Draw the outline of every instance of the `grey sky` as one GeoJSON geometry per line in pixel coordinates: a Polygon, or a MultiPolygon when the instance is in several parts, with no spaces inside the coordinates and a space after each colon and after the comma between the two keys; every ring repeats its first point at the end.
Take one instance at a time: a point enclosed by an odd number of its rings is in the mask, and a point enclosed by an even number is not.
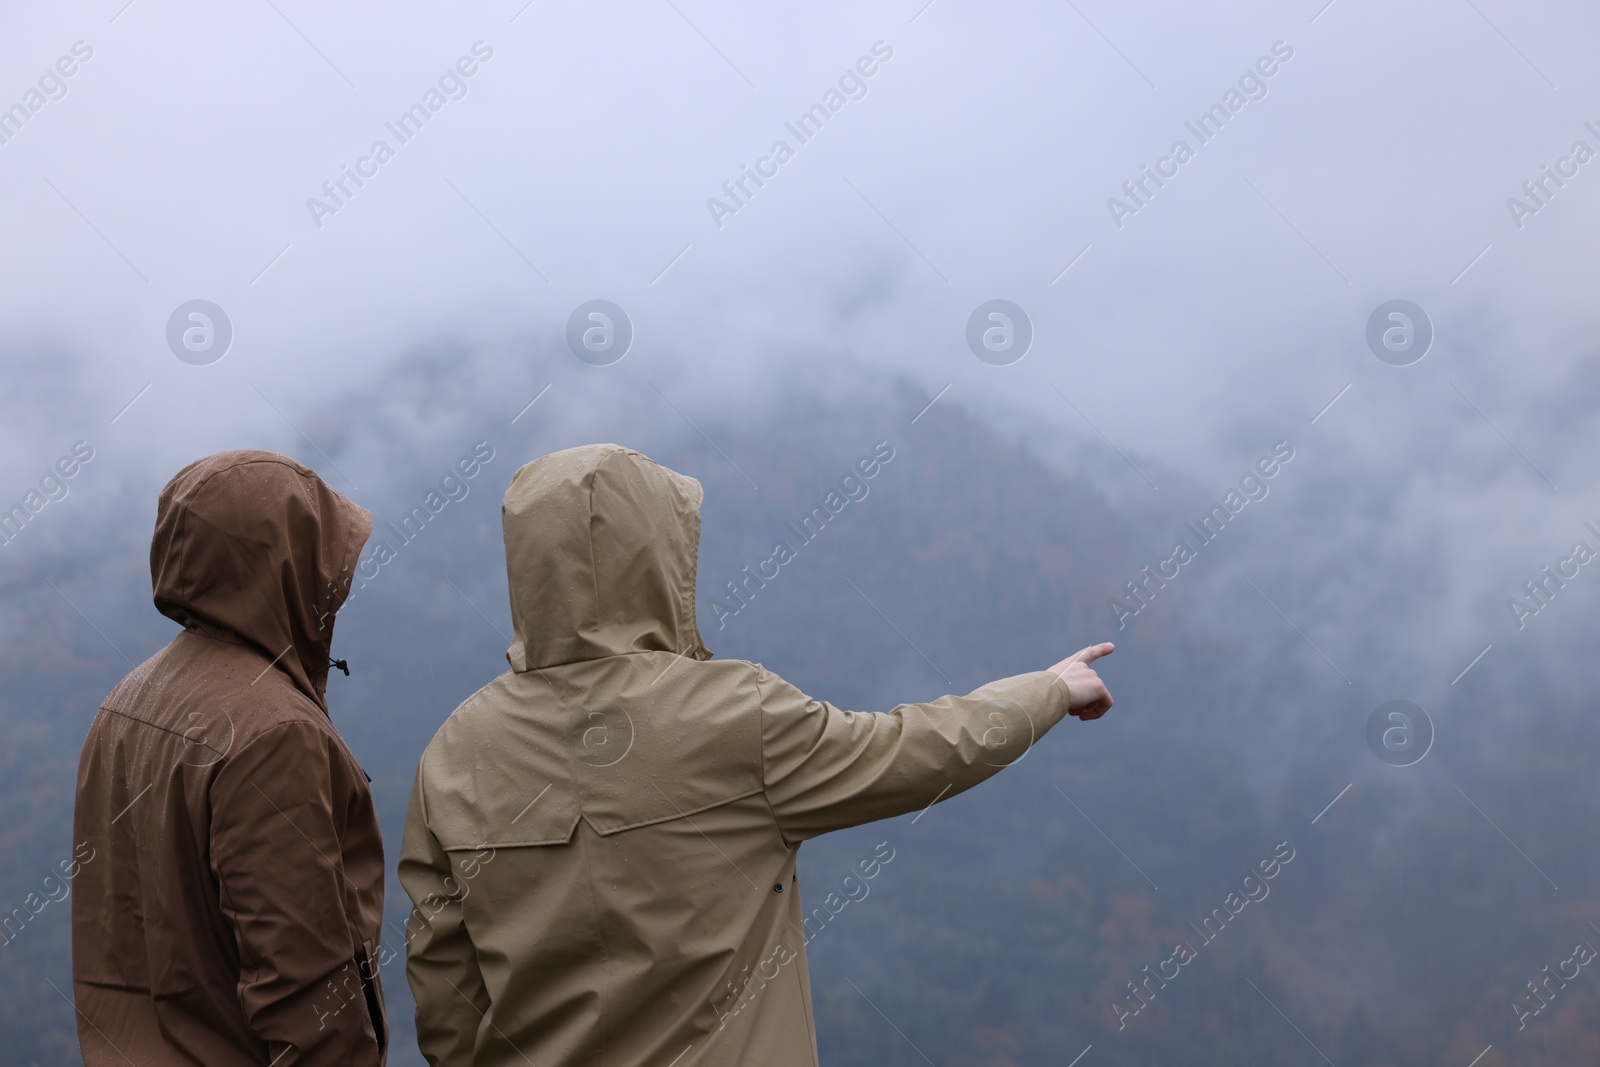
{"type": "MultiPolygon", "coordinates": [[[[625,408],[659,419],[734,417],[798,378],[849,389],[854,367],[910,377],[932,394],[1058,441],[1057,461],[1093,455],[1093,477],[1155,516],[1141,559],[1164,547],[1199,498],[1165,498],[1103,444],[1220,493],[1272,441],[1289,438],[1303,457],[1278,492],[1290,599],[1347,570],[1355,544],[1448,560],[1438,597],[1405,610],[1438,615],[1444,662],[1470,655],[1512,591],[1575,536],[1594,484],[1591,265],[1600,163],[1588,164],[1519,229],[1505,203],[1570,149],[1600,112],[1589,56],[1597,15],[1575,3],[1527,10],[1502,3],[1175,5],[839,5],[764,12],[690,2],[324,8],[283,0],[233,7],[115,2],[12,12],[0,41],[0,101],[18,101],[79,40],[94,53],[0,150],[7,237],[0,267],[7,376],[0,495],[17,498],[77,438],[99,450],[95,475],[145,495],[194,454],[246,443],[305,449],[291,425],[308,432],[350,484],[383,485],[387,434],[409,433],[451,455],[476,421],[506,421],[548,385],[531,415],[578,439],[625,408]],[[597,369],[572,358],[561,338],[571,309],[599,296],[624,306],[638,336],[623,362],[597,369]],[[1366,316],[1391,298],[1416,300],[1431,316],[1437,339],[1418,365],[1390,368],[1366,350],[1366,316]],[[962,336],[973,307],[996,296],[1021,304],[1036,330],[1031,352],[1009,368],[980,363],[962,336]],[[190,367],[169,352],[163,332],[174,307],[198,297],[220,304],[235,334],[220,363],[190,367]],[[391,404],[404,353],[448,337],[465,353],[454,387],[397,409],[391,404]],[[881,40],[893,54],[804,145],[786,129],[881,40]],[[1294,52],[1210,142],[1186,129],[1278,43],[1294,52]],[[1119,229],[1106,203],[1182,138],[1196,154],[1119,229]],[[795,154],[719,228],[706,203],[781,138],[795,154]],[[481,40],[475,71],[404,145],[387,128],[481,40]],[[306,203],[382,139],[395,151],[319,228],[306,203]]],[[[1362,654],[1375,590],[1344,574],[1317,616],[1328,644],[1362,654]]]]}
{"type": "MultiPolygon", "coordinates": [[[[289,450],[384,519],[482,438],[499,454],[473,489],[483,510],[522,461],[593,439],[638,442],[767,419],[796,393],[890,409],[895,379],[971,412],[1106,494],[1135,531],[1100,584],[1113,597],[1280,440],[1296,455],[1182,578],[1193,632],[1225,649],[1239,699],[1200,723],[1182,699],[1093,737],[1133,765],[1173,722],[1236,748],[1264,810],[1305,793],[1369,806],[1348,831],[1378,848],[1431,819],[1465,818],[1497,884],[1502,862],[1540,895],[1495,898],[1496,915],[1557,910],[1508,846],[1582,867],[1583,800],[1531,798],[1549,785],[1518,759],[1455,785],[1468,760],[1435,759],[1410,777],[1369,758],[1360,731],[1372,706],[1402,696],[1431,709],[1442,744],[1496,767],[1501,753],[1561,746],[1590,693],[1600,566],[1588,566],[1521,630],[1506,603],[1600,524],[1596,261],[1600,222],[1600,157],[1584,161],[1520,226],[1506,204],[1584,143],[1600,154],[1600,9],[1575,2],[1329,0],[985,5],[958,0],[748,6],[695,0],[318,5],[301,0],[100,0],[88,5],[10,5],[0,23],[0,509],[19,501],[82,439],[96,455],[0,554],[0,641],[20,647],[43,613],[92,642],[96,624],[135,654],[167,625],[149,612],[142,560],[157,490],[185,462],[227,447],[289,450]],[[591,367],[567,349],[568,315],[594,298],[622,306],[636,336],[620,363],[591,367]],[[1033,347],[1014,365],[991,366],[967,348],[968,316],[994,298],[1015,302],[1032,321],[1033,347]],[[1435,336],[1419,363],[1391,367],[1367,347],[1368,317],[1396,298],[1422,306],[1435,336]],[[233,329],[227,355],[205,367],[181,361],[165,336],[175,308],[200,298],[222,307],[233,329]],[[1182,140],[1194,153],[1119,226],[1107,204],[1182,140]],[[730,216],[707,206],[783,140],[786,157],[730,216]],[[1242,103],[1204,144],[1189,127],[1233,89],[1242,103]],[[840,105],[805,143],[789,128],[833,90],[840,105]],[[437,110],[403,140],[390,126],[433,91],[437,110]],[[324,184],[369,165],[329,215],[324,184]],[[1517,672],[1539,673],[1546,704],[1520,701],[1517,672]],[[84,613],[75,615],[43,579],[64,584],[84,613]]],[[[1411,912],[1384,899],[1371,917],[1281,934],[1307,961],[1294,986],[1342,998],[1393,984],[1388,1011],[1411,1013],[1415,1000],[1380,940],[1411,912]]],[[[498,618],[499,559],[491,507],[450,533],[450,573],[498,618]]],[[[438,618],[463,608],[421,562],[354,611],[413,596],[438,618]]],[[[1165,652],[1118,630],[1108,609],[1104,634],[1128,650],[1107,666],[1134,674],[1165,652]]],[[[728,524],[715,534],[725,558],[751,559],[766,544],[733,544],[728,524]]],[[[1397,937],[1393,956],[1432,974],[1440,963],[1397,937]]],[[[1176,814],[1222,800],[1162,793],[1176,814]]]]}

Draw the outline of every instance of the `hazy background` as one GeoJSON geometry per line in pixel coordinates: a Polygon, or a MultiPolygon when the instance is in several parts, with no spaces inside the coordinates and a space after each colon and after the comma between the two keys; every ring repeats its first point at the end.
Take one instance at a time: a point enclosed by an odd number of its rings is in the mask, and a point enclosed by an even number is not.
{"type": "MultiPolygon", "coordinates": [[[[0,109],[20,102],[76,43],[93,54],[0,147],[0,507],[20,502],[79,440],[95,457],[0,550],[0,909],[12,913],[68,855],[76,757],[100,696],[175,630],[150,607],[147,553],[157,491],[188,460],[229,447],[290,452],[383,519],[400,516],[479,440],[496,449],[484,472],[340,614],[332,715],[371,774],[393,854],[418,753],[449,709],[501,670],[508,618],[496,502],[517,465],[558,447],[620,440],[705,482],[701,625],[717,655],[759,659],[818,697],[876,711],[1043,665],[1098,639],[1119,643],[1103,670],[1118,703],[1105,721],[1066,724],[997,780],[926,814],[825,838],[801,854],[809,904],[884,840],[897,858],[810,946],[822,1059],[829,1064],[1570,1064],[1600,1060],[1600,974],[1589,964],[1519,1030],[1514,998],[1600,933],[1596,573],[1586,565],[1521,630],[1507,602],[1599,525],[1595,270],[1600,161],[1589,161],[1519,227],[1506,202],[1582,141],[1600,153],[1600,12],[1579,3],[1442,2],[1185,5],[911,3],[752,9],[693,1],[318,7],[298,0],[213,5],[113,0],[0,13],[0,109]],[[897,456],[817,542],[719,631],[710,600],[881,439],[897,456]],[[1107,604],[1279,440],[1295,458],[1124,630],[1107,604]],[[1271,888],[1121,1031],[1112,1005],[1281,841],[1296,851],[1271,888]],[[592,367],[567,348],[568,315],[597,297],[623,307],[636,336],[621,362],[592,367]],[[1366,742],[1368,716],[1394,698],[1427,710],[1435,742],[1415,766],[1386,766],[1366,742]],[[1388,366],[1367,347],[1368,316],[1393,298],[1421,305],[1436,336],[1420,363],[1388,366]],[[992,367],[967,348],[968,315],[995,297],[1021,306],[1035,334],[1021,361],[992,367]],[[234,334],[221,360],[195,367],[168,349],[167,319],[194,298],[221,306],[234,334]],[[385,129],[479,41],[492,56],[407,144],[385,129]],[[1278,41],[1294,52],[1209,144],[1186,130],[1278,41]],[[878,42],[894,53],[808,144],[785,130],[878,42]],[[1181,137],[1196,155],[1119,229],[1106,204],[1181,137]],[[795,155],[719,228],[706,204],[780,138],[795,155]],[[395,154],[319,227],[306,203],[381,138],[395,154]]],[[[0,949],[0,1035],[14,1063],[76,1063],[66,901],[49,904],[0,949]]],[[[400,963],[385,970],[397,1064],[418,1064],[400,963]]]]}

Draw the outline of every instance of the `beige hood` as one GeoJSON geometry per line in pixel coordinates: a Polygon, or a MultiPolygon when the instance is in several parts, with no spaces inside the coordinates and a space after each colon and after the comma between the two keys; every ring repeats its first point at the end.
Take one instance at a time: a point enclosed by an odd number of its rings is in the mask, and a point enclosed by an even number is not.
{"type": "Polygon", "coordinates": [[[612,443],[574,448],[542,457],[519,468],[503,500],[503,522],[514,638],[506,657],[516,673],[628,653],[666,651],[704,660],[712,656],[700,638],[694,607],[702,488],[697,480],[666,469],[639,453],[612,443]]]}

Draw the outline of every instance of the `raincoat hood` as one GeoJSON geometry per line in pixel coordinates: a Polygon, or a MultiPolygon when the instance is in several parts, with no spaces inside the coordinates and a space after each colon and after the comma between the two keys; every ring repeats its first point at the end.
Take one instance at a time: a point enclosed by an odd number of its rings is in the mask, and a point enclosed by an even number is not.
{"type": "Polygon", "coordinates": [[[179,472],[161,492],[150,556],[156,609],[187,629],[202,632],[227,631],[253,645],[290,675],[296,687],[322,704],[335,614],[347,597],[358,555],[372,528],[371,514],[329,487],[314,472],[288,457],[267,451],[244,450],[220,453],[194,462],[179,472]]]}
{"type": "Polygon", "coordinates": [[[699,481],[660,466],[642,454],[614,444],[587,445],[547,455],[520,467],[505,495],[502,512],[514,637],[506,656],[514,672],[631,653],[665,651],[703,660],[711,658],[696,626],[695,591],[702,491],[699,481]]]}

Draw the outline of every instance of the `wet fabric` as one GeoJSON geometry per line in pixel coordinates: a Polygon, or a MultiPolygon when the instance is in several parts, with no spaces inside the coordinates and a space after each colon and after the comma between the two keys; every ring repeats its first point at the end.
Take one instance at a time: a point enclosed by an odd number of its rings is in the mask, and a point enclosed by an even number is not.
{"type": "Polygon", "coordinates": [[[968,694],[876,713],[852,713],[812,699],[756,663],[712,660],[696,627],[694,597],[702,492],[699,483],[614,444],[558,452],[522,467],[505,496],[503,520],[514,635],[507,656],[511,668],[458,707],[427,747],[417,773],[400,860],[400,879],[416,906],[406,934],[421,1050],[432,1065],[810,1065],[818,1063],[804,941],[824,901],[807,899],[795,863],[801,843],[822,833],[920,809],[974,786],[1018,758],[1068,711],[1067,687],[1046,671],[1005,679],[968,694]]]}
{"type": "Polygon", "coordinates": [[[378,1065],[384,1063],[387,1029],[376,965],[383,899],[383,851],[367,778],[329,720],[324,695],[335,613],[346,598],[356,558],[371,529],[371,517],[291,458],[244,450],[212,456],[185,467],[165,488],[159,500],[150,564],[156,607],[185,629],[111,691],[91,725],[79,765],[74,836],[94,851],[76,878],[72,902],[73,973],[81,1052],[88,1065],[378,1065]]]}

